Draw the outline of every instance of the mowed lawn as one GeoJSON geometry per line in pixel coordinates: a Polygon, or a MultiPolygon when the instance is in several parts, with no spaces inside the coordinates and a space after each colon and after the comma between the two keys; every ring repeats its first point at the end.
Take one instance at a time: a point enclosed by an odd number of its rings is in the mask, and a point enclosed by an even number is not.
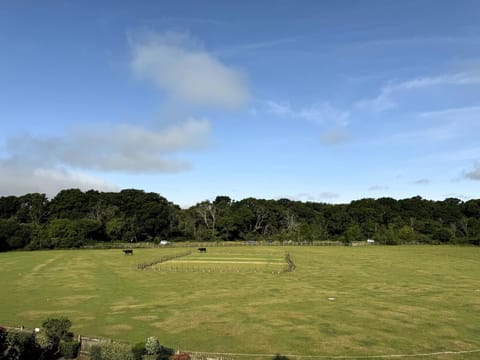
{"type": "MultiPolygon", "coordinates": [[[[157,336],[163,345],[192,351],[268,354],[276,353],[333,356],[353,356],[424,353],[480,349],[480,248],[447,246],[349,247],[273,247],[256,247],[208,248],[207,257],[227,260],[228,265],[246,259],[276,262],[284,258],[285,251],[289,251],[297,267],[293,273],[246,272],[240,273],[215,271],[207,272],[136,270],[137,263],[152,261],[164,255],[179,253],[186,249],[134,249],[134,256],[126,256],[119,250],[76,250],[0,253],[0,325],[21,325],[37,328],[46,317],[66,316],[73,321],[73,331],[78,334],[108,337],[135,343],[143,341],[149,336],[157,336]]],[[[425,357],[435,359],[479,359],[480,353],[459,355],[442,355],[425,357]]],[[[191,260],[198,259],[200,255],[192,254],[191,260]]]]}

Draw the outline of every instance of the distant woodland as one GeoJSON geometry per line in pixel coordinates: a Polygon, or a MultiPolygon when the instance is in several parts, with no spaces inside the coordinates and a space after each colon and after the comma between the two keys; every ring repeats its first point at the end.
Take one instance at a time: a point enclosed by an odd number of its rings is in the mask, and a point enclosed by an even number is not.
{"type": "Polygon", "coordinates": [[[254,241],[258,240],[302,242],[325,241],[336,241],[345,243],[373,239],[378,243],[391,245],[413,243],[445,244],[450,243],[480,245],[480,200],[471,200],[464,202],[456,198],[448,198],[442,201],[424,200],[420,196],[399,200],[391,198],[365,199],[354,201],[348,204],[333,204],[294,201],[286,199],[270,200],[247,198],[236,202],[227,196],[219,196],[213,201],[203,201],[187,209],[183,209],[158,194],[132,189],[115,192],[81,191],[77,189],[62,190],[52,199],[48,199],[45,194],[33,193],[20,196],[0,197],[0,250],[73,248],[107,242],[117,242],[204,241],[254,241]]]}

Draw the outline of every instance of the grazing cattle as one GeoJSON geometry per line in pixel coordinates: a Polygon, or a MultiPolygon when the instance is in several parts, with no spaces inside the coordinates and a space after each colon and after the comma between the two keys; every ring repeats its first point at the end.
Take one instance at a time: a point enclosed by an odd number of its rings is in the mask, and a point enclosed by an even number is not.
{"type": "Polygon", "coordinates": [[[131,249],[124,249],[123,252],[125,255],[133,255],[133,250],[131,249]]]}
{"type": "Polygon", "coordinates": [[[204,248],[198,248],[199,252],[202,253],[206,253],[207,251],[207,249],[203,247],[204,248]]]}

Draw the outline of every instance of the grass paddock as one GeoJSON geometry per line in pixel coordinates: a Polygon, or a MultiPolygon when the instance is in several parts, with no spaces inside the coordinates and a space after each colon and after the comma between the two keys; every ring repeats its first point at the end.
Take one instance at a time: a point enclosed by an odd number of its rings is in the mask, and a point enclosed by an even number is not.
{"type": "MultiPolygon", "coordinates": [[[[447,246],[351,247],[272,247],[255,247],[208,248],[208,254],[194,254],[155,266],[182,266],[193,271],[165,271],[137,270],[137,264],[152,261],[162,256],[182,252],[179,248],[135,249],[133,256],[126,256],[119,250],[73,250],[0,253],[0,325],[21,325],[37,328],[46,317],[66,316],[72,320],[74,333],[114,338],[132,343],[143,341],[149,336],[157,336],[163,345],[193,351],[262,354],[276,353],[333,356],[359,356],[426,353],[480,349],[480,248],[447,246]],[[292,273],[279,273],[272,271],[226,271],[231,269],[272,267],[276,269],[284,266],[285,251],[289,252],[297,267],[292,273]],[[203,267],[220,271],[194,271],[203,267]]],[[[421,357],[436,359],[479,359],[480,353],[421,357]]]]}

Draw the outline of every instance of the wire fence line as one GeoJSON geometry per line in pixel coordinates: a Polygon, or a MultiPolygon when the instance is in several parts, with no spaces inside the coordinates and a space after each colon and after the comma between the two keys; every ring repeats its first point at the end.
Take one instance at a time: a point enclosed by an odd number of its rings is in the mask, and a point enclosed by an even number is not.
{"type": "MultiPolygon", "coordinates": [[[[256,241],[222,241],[200,242],[196,241],[188,242],[169,242],[165,244],[150,242],[105,242],[82,246],[81,248],[88,249],[110,249],[133,248],[174,248],[217,247],[221,247],[268,246],[280,247],[295,246],[344,246],[345,244],[339,241],[293,241],[289,240],[281,241],[272,241],[258,240],[256,241]]],[[[362,243],[362,244],[367,242],[358,242],[358,244],[362,243]]]]}
{"type": "Polygon", "coordinates": [[[154,260],[150,262],[141,263],[137,265],[137,269],[142,270],[153,267],[155,265],[162,263],[182,257],[188,256],[193,252],[189,251],[185,251],[185,252],[169,255],[165,255],[158,259],[154,260]]]}

